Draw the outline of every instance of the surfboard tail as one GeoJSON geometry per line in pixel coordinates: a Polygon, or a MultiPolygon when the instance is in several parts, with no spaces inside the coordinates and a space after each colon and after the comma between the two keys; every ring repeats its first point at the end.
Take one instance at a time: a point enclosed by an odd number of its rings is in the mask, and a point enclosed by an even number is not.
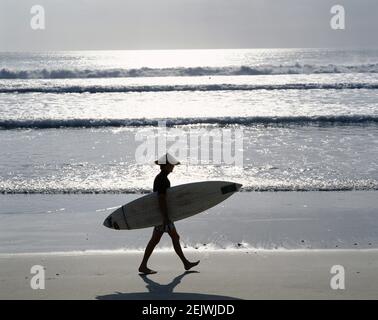
{"type": "Polygon", "coordinates": [[[112,228],[111,221],[110,222],[111,218],[110,216],[108,217],[104,220],[103,225],[108,228],[112,228]]]}

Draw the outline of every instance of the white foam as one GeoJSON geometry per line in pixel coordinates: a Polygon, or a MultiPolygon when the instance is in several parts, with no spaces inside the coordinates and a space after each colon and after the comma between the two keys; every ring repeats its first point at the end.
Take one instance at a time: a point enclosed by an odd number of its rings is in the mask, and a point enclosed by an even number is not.
{"type": "Polygon", "coordinates": [[[107,69],[49,69],[22,70],[0,69],[0,79],[62,79],[85,78],[109,78],[132,77],[157,77],[180,76],[211,76],[222,75],[226,76],[241,75],[271,75],[294,74],[327,74],[350,73],[378,73],[378,63],[350,65],[339,65],[333,64],[323,65],[294,63],[296,64],[278,65],[266,65],[252,66],[248,65],[236,66],[210,67],[202,66],[195,67],[149,68],[145,67],[130,69],[115,68],[107,69]]]}

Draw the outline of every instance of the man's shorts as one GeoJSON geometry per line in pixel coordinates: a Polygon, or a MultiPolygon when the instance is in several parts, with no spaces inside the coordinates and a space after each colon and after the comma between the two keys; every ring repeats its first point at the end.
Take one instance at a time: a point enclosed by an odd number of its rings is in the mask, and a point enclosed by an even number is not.
{"type": "Polygon", "coordinates": [[[175,226],[173,222],[170,222],[170,223],[164,226],[165,225],[159,225],[154,227],[154,230],[160,232],[168,232],[175,229],[175,226]]]}

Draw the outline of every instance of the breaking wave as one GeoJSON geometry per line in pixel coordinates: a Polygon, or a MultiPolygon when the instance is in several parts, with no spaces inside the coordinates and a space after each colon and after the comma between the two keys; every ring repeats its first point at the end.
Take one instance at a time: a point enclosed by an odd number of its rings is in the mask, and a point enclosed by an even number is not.
{"type": "Polygon", "coordinates": [[[135,85],[127,86],[103,86],[99,85],[93,86],[54,86],[18,87],[0,88],[0,93],[16,93],[20,94],[33,93],[50,93],[54,94],[75,93],[130,93],[134,92],[138,93],[147,92],[163,92],[186,91],[242,91],[265,90],[313,90],[317,89],[328,90],[363,89],[367,89],[374,90],[378,89],[378,83],[297,83],[295,84],[272,84],[264,85],[232,84],[210,84],[188,85],[151,85],[139,86],[135,85]]]}
{"type": "Polygon", "coordinates": [[[364,125],[374,125],[378,124],[378,116],[370,115],[338,115],[336,116],[281,116],[273,117],[269,116],[265,117],[260,116],[256,117],[223,117],[217,118],[213,117],[197,118],[179,118],[157,119],[147,119],[143,118],[137,119],[47,119],[13,120],[0,120],[0,129],[4,130],[21,129],[48,129],[71,128],[90,128],[113,127],[134,127],[155,126],[159,125],[159,121],[165,121],[167,127],[186,125],[191,125],[206,124],[223,126],[232,125],[242,125],[246,126],[261,125],[295,125],[299,126],[314,125],[321,126],[364,125]]]}
{"type": "Polygon", "coordinates": [[[273,65],[251,66],[204,67],[188,67],[166,68],[151,68],[145,67],[133,69],[75,69],[63,69],[49,70],[45,69],[35,70],[11,70],[4,68],[0,70],[0,79],[63,79],[86,78],[113,78],[136,77],[156,77],[179,76],[215,76],[220,75],[224,76],[243,75],[268,75],[291,74],[312,74],[355,73],[378,73],[378,63],[355,65],[336,65],[332,64],[324,65],[319,65],[301,64],[297,63],[292,65],[273,65]]]}

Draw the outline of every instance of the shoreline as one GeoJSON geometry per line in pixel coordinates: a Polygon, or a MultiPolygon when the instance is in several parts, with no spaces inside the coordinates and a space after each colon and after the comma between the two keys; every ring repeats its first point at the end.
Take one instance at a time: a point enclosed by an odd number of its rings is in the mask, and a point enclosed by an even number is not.
{"type": "MultiPolygon", "coordinates": [[[[242,249],[205,249],[183,248],[184,253],[215,254],[270,254],[279,253],[277,254],[292,253],[353,253],[357,252],[366,253],[374,253],[378,254],[378,248],[364,248],[360,249],[348,248],[331,248],[327,249],[319,248],[306,248],[288,249],[284,248],[274,249],[260,249],[256,248],[242,249]]],[[[30,257],[53,256],[61,257],[80,256],[111,256],[122,255],[143,254],[144,249],[116,249],[112,250],[102,250],[62,251],[30,252],[0,253],[0,259],[4,258],[21,257],[30,257]]],[[[153,252],[155,254],[175,254],[173,247],[168,248],[155,248],[153,252]]]]}

